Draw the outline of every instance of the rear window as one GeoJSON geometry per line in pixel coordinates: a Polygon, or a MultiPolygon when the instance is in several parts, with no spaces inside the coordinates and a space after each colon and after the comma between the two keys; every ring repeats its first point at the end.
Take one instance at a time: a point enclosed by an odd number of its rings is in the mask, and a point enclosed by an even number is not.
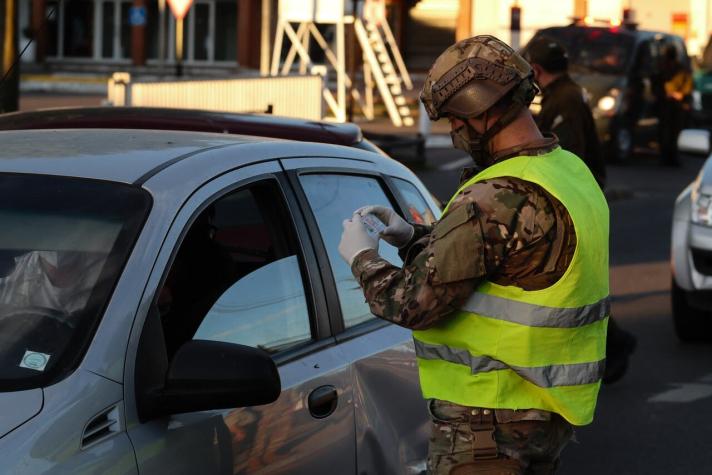
{"type": "Polygon", "coordinates": [[[0,390],[16,390],[42,386],[60,379],[75,367],[84,352],[111,294],[150,206],[150,197],[146,192],[134,186],[74,178],[26,175],[0,174],[0,390]]]}
{"type": "Polygon", "coordinates": [[[566,49],[569,57],[569,66],[572,72],[587,73],[593,72],[616,75],[625,73],[633,55],[634,39],[628,32],[614,28],[609,29],[603,28],[562,28],[541,31],[535,35],[554,39],[566,49]]]}

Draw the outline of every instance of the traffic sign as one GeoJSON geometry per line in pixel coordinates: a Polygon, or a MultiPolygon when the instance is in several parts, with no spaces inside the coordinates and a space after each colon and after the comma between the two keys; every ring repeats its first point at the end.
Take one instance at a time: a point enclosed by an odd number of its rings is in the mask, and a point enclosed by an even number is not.
{"type": "Polygon", "coordinates": [[[129,24],[132,26],[146,26],[146,8],[142,6],[137,7],[133,6],[129,8],[129,24]]]}
{"type": "Polygon", "coordinates": [[[167,0],[167,1],[174,16],[177,20],[182,20],[185,16],[190,8],[192,4],[192,0],[167,0]]]}

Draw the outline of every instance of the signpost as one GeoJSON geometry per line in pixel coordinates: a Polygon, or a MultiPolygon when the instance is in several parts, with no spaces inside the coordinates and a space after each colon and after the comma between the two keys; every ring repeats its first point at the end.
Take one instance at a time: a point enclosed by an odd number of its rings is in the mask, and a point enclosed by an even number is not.
{"type": "Polygon", "coordinates": [[[192,4],[192,0],[167,0],[171,10],[176,20],[176,76],[182,76],[183,44],[183,20],[189,9],[192,4]]]}

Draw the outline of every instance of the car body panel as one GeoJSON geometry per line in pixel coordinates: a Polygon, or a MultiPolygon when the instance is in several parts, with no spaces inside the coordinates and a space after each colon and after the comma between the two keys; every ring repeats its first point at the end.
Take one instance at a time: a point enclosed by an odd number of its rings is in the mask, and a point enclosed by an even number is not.
{"type": "Polygon", "coordinates": [[[279,399],[272,404],[221,412],[211,411],[175,415],[135,425],[129,429],[129,435],[136,450],[139,471],[149,473],[193,474],[198,473],[259,473],[265,471],[276,474],[319,473],[333,473],[336,466],[338,473],[356,473],[354,435],[354,410],[349,366],[339,347],[331,347],[279,368],[283,388],[279,399]],[[338,392],[338,404],[336,410],[324,419],[313,418],[309,411],[307,400],[312,391],[324,385],[333,386],[338,392]]]}
{"type": "Polygon", "coordinates": [[[39,413],[42,408],[43,402],[43,394],[41,389],[37,388],[28,390],[0,393],[0,426],[0,438],[1,438],[39,413]]]}
{"type": "MultiPolygon", "coordinates": [[[[40,417],[35,417],[19,427],[7,436],[0,439],[0,466],[5,473],[92,473],[137,474],[136,462],[132,446],[123,427],[122,385],[87,371],[78,370],[61,382],[43,389],[44,403],[40,417]],[[118,406],[119,419],[116,431],[83,450],[81,446],[86,427],[96,416],[112,406],[118,406]]],[[[5,412],[13,408],[2,405],[0,412],[5,412]]]]}
{"type": "Polygon", "coordinates": [[[693,190],[697,189],[703,194],[712,195],[712,155],[703,164],[696,180],[683,190],[677,198],[674,207],[671,241],[671,267],[675,281],[681,289],[688,292],[712,290],[712,275],[705,275],[695,268],[691,250],[694,249],[712,252],[712,227],[691,223],[691,203],[693,190]]]}
{"type": "Polygon", "coordinates": [[[341,346],[347,360],[352,361],[354,402],[356,418],[357,461],[359,473],[391,473],[414,474],[425,472],[423,453],[427,453],[427,443],[430,433],[430,424],[425,401],[421,395],[411,331],[393,325],[389,325],[381,329],[344,342],[341,346]]]}

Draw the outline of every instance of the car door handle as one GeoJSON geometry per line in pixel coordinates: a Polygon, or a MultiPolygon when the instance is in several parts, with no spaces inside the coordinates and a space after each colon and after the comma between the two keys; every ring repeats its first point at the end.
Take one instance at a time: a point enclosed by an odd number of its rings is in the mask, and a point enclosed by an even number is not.
{"type": "Polygon", "coordinates": [[[318,388],[311,392],[308,398],[308,404],[311,415],[316,418],[324,418],[332,414],[336,409],[338,401],[338,394],[336,388],[330,385],[326,385],[318,388]]]}

